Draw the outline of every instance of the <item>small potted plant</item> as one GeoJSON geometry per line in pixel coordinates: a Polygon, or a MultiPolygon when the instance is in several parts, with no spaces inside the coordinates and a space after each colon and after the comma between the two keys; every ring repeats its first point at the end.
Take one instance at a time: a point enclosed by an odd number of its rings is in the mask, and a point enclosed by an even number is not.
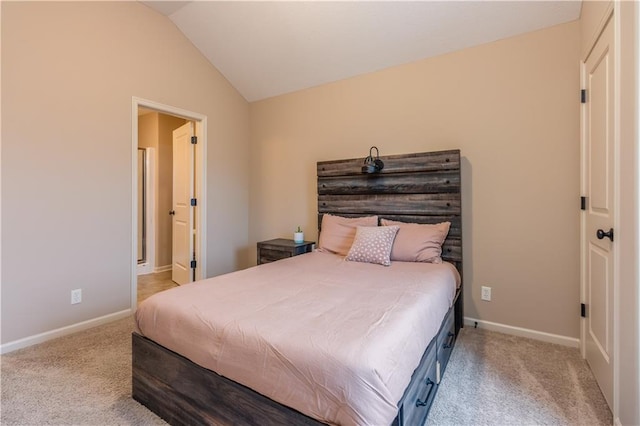
{"type": "Polygon", "coordinates": [[[294,232],[294,242],[297,243],[302,243],[304,240],[304,234],[301,229],[299,225],[296,232],[294,232]]]}

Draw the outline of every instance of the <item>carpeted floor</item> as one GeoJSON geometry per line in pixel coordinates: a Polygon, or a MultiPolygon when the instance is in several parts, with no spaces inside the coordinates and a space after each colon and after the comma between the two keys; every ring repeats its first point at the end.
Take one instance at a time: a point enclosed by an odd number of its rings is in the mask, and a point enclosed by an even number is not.
{"type": "MultiPolygon", "coordinates": [[[[568,425],[612,425],[611,414],[588,368],[577,350],[487,331],[465,328],[461,333],[428,419],[427,425],[524,425],[545,424],[568,425]]],[[[131,350],[130,335],[134,322],[129,318],[1,356],[1,378],[0,425],[160,425],[166,423],[131,398],[131,350]]]]}
{"type": "Polygon", "coordinates": [[[607,425],[613,424],[612,415],[591,371],[577,349],[489,331],[467,327],[462,329],[429,415],[427,425],[607,425]]]}
{"type": "Polygon", "coordinates": [[[128,318],[0,356],[1,379],[0,425],[157,425],[166,423],[131,398],[131,332],[133,328],[133,318],[128,318]]]}

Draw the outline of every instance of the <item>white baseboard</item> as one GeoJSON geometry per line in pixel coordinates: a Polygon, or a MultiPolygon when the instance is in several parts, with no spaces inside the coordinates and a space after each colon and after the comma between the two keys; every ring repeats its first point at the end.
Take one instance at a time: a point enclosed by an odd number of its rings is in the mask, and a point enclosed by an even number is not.
{"type": "Polygon", "coordinates": [[[0,345],[0,354],[4,354],[53,339],[78,332],[130,316],[132,313],[131,308],[121,311],[96,318],[46,332],[24,338],[11,342],[0,345]]]}
{"type": "Polygon", "coordinates": [[[477,321],[478,328],[480,328],[512,335],[529,338],[550,343],[558,344],[575,348],[579,348],[580,341],[578,338],[574,338],[518,327],[487,321],[466,317],[464,317],[464,325],[473,327],[477,321]]]}
{"type": "Polygon", "coordinates": [[[137,265],[137,275],[144,275],[149,274],[154,272],[154,270],[153,265],[147,262],[140,264],[137,265]]]}
{"type": "Polygon", "coordinates": [[[155,267],[153,271],[155,273],[170,271],[172,269],[172,265],[170,264],[168,265],[161,266],[159,267],[155,267]]]}

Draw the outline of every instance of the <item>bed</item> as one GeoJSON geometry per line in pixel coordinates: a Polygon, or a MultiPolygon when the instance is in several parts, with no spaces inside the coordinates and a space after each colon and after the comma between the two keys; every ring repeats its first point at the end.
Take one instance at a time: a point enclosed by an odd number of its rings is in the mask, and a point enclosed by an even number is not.
{"type": "Polygon", "coordinates": [[[360,174],[362,159],[318,162],[318,223],[327,225],[329,217],[357,218],[376,216],[376,222],[383,220],[427,224],[451,222],[442,250],[443,263],[393,262],[388,267],[361,262],[346,262],[341,255],[318,251],[191,284],[149,299],[137,311],[137,331],[133,335],[133,397],[172,424],[385,424],[412,425],[424,422],[462,323],[462,252],[460,206],[460,158],[458,150],[382,157],[385,170],[375,175],[360,174]],[[208,315],[220,315],[222,320],[212,320],[208,315]],[[209,347],[197,344],[202,341],[213,342],[209,347]]]}

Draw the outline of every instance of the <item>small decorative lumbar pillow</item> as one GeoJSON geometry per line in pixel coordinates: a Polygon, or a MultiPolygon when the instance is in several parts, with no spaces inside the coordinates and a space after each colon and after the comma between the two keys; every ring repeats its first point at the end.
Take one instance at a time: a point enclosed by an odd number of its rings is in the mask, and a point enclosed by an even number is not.
{"type": "Polygon", "coordinates": [[[354,218],[350,218],[328,214],[324,214],[322,218],[321,229],[319,240],[319,251],[327,252],[337,254],[345,257],[352,245],[356,232],[357,226],[364,226],[377,227],[378,223],[378,216],[369,216],[354,218]]]}
{"type": "Polygon", "coordinates": [[[397,261],[414,262],[442,263],[441,255],[442,251],[442,245],[448,234],[450,227],[450,222],[444,222],[436,224],[426,224],[406,223],[385,219],[381,219],[382,226],[398,226],[400,227],[391,252],[391,260],[397,261]]]}
{"type": "Polygon", "coordinates": [[[356,232],[355,239],[345,260],[352,261],[378,264],[386,266],[390,266],[390,255],[394,240],[399,229],[399,226],[372,227],[366,226],[358,226],[356,232]]]}

